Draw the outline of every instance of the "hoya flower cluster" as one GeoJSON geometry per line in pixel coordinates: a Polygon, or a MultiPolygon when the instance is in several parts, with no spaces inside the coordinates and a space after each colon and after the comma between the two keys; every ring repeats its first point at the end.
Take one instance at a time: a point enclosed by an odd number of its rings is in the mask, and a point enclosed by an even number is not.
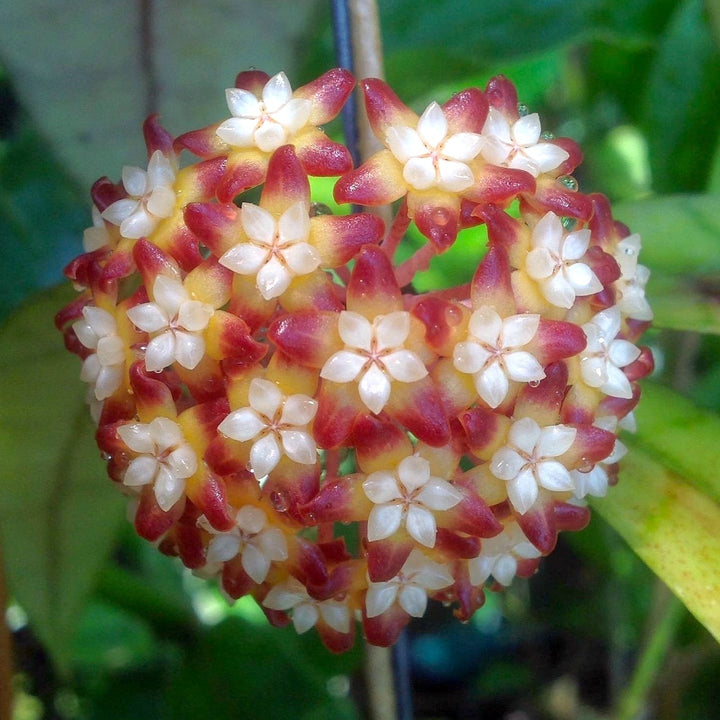
{"type": "Polygon", "coordinates": [[[652,370],[651,353],[635,344],[653,316],[643,294],[648,272],[638,261],[641,240],[613,218],[604,196],[580,193],[572,174],[582,158],[575,142],[543,133],[539,118],[519,106],[514,86],[503,76],[456,94],[443,105],[433,102],[418,116],[377,78],[360,82],[368,118],[384,149],[354,168],[349,151],[320,128],[337,115],[357,83],[349,72],[337,69],[294,91],[283,73],[242,72],[226,95],[230,118],[173,139],[152,116],[145,122],[148,168],[124,167],[119,184],[102,177],[93,187],[93,224],[84,235],[85,251],[65,271],[80,293],[56,318],[70,350],[78,354],[109,475],[130,499],[137,533],[203,576],[216,578],[229,599],[251,594],[275,625],[292,622],[299,633],[314,626],[332,651],[349,649],[359,623],[371,644],[391,645],[411,617],[423,616],[429,599],[452,603],[459,618],[468,618],[484,601],[484,592],[533,573],[542,557],[552,551],[559,531],[580,529],[588,522],[587,495],[603,495],[616,478],[617,462],[624,452],[617,430],[631,425],[640,379],[652,370]],[[416,274],[457,243],[475,242],[472,282],[421,294],[412,283],[416,274]],[[389,227],[373,212],[321,213],[311,193],[308,176],[337,176],[333,194],[340,205],[394,207],[397,215],[389,227]],[[404,235],[412,222],[425,241],[408,252],[404,235]],[[488,243],[469,240],[461,230],[485,224],[488,243]]]}

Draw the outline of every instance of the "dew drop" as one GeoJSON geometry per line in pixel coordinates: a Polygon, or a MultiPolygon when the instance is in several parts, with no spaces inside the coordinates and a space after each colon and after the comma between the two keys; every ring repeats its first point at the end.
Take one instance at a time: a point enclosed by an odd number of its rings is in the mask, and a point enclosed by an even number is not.
{"type": "Polygon", "coordinates": [[[287,496],[284,492],[280,491],[273,491],[270,495],[270,501],[275,510],[279,512],[286,512],[288,508],[289,504],[287,496]]]}
{"type": "Polygon", "coordinates": [[[562,217],[561,222],[564,229],[569,232],[575,229],[578,223],[577,219],[570,217],[562,217]]]}
{"type": "Polygon", "coordinates": [[[569,175],[562,175],[557,178],[557,182],[561,183],[565,187],[570,190],[574,192],[578,190],[579,186],[578,182],[573,176],[569,175]]]}
{"type": "Polygon", "coordinates": [[[523,103],[519,103],[517,107],[518,113],[520,117],[526,116],[529,114],[529,110],[527,105],[523,103]]]}
{"type": "Polygon", "coordinates": [[[459,308],[452,306],[446,309],[445,315],[448,325],[453,326],[457,326],[461,322],[462,318],[462,313],[459,308]]]}
{"type": "Polygon", "coordinates": [[[586,458],[582,458],[579,465],[578,470],[583,473],[588,473],[593,469],[594,465],[590,460],[586,458]]]}
{"type": "Polygon", "coordinates": [[[109,452],[102,451],[100,455],[102,460],[106,462],[108,462],[112,460],[112,456],[109,452]]]}
{"type": "Polygon", "coordinates": [[[451,218],[450,213],[447,209],[443,208],[435,208],[432,213],[432,220],[434,225],[440,226],[444,226],[449,223],[451,218]]]}
{"type": "Polygon", "coordinates": [[[325,215],[333,215],[333,212],[329,206],[323,203],[313,202],[310,207],[310,217],[325,215]]]}
{"type": "Polygon", "coordinates": [[[541,139],[546,140],[551,140],[555,139],[555,135],[553,132],[549,131],[543,131],[541,134],[541,139]]]}
{"type": "Polygon", "coordinates": [[[537,388],[539,386],[540,382],[539,380],[533,380],[528,382],[529,386],[533,388],[537,388]]]}

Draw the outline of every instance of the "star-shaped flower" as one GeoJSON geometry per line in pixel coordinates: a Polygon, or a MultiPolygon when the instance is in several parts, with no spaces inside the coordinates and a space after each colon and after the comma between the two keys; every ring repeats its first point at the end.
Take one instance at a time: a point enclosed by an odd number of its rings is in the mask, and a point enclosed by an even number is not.
{"type": "Polygon", "coordinates": [[[312,108],[311,100],[303,98],[293,98],[292,88],[284,72],[280,72],[268,80],[262,90],[260,99],[250,91],[240,88],[231,88],[226,90],[226,100],[233,117],[221,123],[216,132],[219,137],[231,146],[241,148],[256,147],[265,152],[272,152],[289,141],[308,121],[312,108]]]}
{"type": "Polygon", "coordinates": [[[368,517],[367,535],[369,541],[379,540],[392,536],[404,523],[409,535],[422,545],[434,548],[437,531],[437,525],[433,511],[447,510],[458,504],[464,496],[445,479],[431,476],[429,461],[417,455],[413,455],[403,459],[398,465],[396,471],[383,470],[370,473],[362,485],[366,496],[375,504],[368,517]]]}
{"type": "Polygon", "coordinates": [[[603,289],[602,284],[593,271],[588,265],[579,261],[586,253],[590,243],[591,231],[586,229],[565,233],[559,217],[551,211],[541,218],[533,229],[531,241],[532,248],[525,258],[525,270],[528,276],[537,282],[544,297],[552,304],[562,308],[571,308],[576,297],[595,294],[603,289]]]}
{"type": "Polygon", "coordinates": [[[102,212],[102,218],[120,227],[120,233],[124,238],[135,239],[149,236],[153,231],[160,220],[171,216],[175,207],[176,195],[173,186],[176,176],[176,172],[170,159],[158,149],[150,156],[147,171],[131,166],[125,166],[122,171],[122,182],[128,196],[113,203],[102,212]]]}
{"type": "Polygon", "coordinates": [[[366,615],[370,618],[376,617],[387,611],[396,603],[411,617],[422,617],[427,606],[428,592],[435,592],[455,582],[448,566],[432,561],[417,549],[412,551],[398,575],[386,582],[369,582],[366,597],[366,615]]]}
{"type": "Polygon", "coordinates": [[[575,428],[563,425],[554,425],[541,428],[536,421],[529,417],[524,417],[515,421],[510,429],[507,444],[494,453],[490,462],[490,470],[494,476],[506,482],[509,500],[518,513],[524,514],[531,508],[539,494],[538,488],[542,487],[551,491],[568,491],[573,489],[573,480],[567,468],[561,463],[554,459],[564,454],[574,442],[577,432],[575,428]]]}
{"type": "Polygon", "coordinates": [[[128,309],[127,315],[136,327],[154,335],[147,346],[145,354],[145,364],[148,370],[159,372],[174,362],[188,369],[193,369],[199,364],[205,353],[205,342],[201,334],[214,312],[212,305],[193,299],[179,279],[160,274],[156,278],[153,285],[154,302],[143,303],[128,309]]]}
{"type": "Polygon", "coordinates": [[[569,158],[569,153],[557,145],[547,142],[540,142],[541,132],[541,124],[537,112],[522,116],[511,124],[501,110],[491,106],[482,131],[483,142],[481,148],[482,156],[492,164],[523,170],[536,177],[541,174],[555,169],[569,158]]]}
{"type": "Polygon", "coordinates": [[[303,584],[293,576],[286,580],[274,586],[263,599],[262,604],[270,609],[284,611],[292,611],[292,622],[297,632],[301,634],[307,631],[320,621],[325,623],[337,632],[345,634],[351,631],[351,615],[348,603],[332,599],[320,601],[311,598],[303,584]]]}
{"type": "Polygon", "coordinates": [[[253,473],[260,482],[277,466],[283,453],[296,463],[311,465],[317,461],[317,446],[308,428],[317,411],[317,401],[304,394],[285,396],[275,383],[259,378],[251,380],[249,391],[249,406],[231,412],[217,427],[220,432],[234,440],[252,443],[249,462],[253,473]]]}
{"type": "Polygon", "coordinates": [[[320,377],[339,383],[358,381],[359,394],[366,407],[375,414],[381,413],[390,396],[392,380],[411,384],[429,373],[417,353],[403,348],[410,331],[410,314],[405,311],[397,311],[376,317],[372,323],[358,313],[344,310],[339,317],[338,332],[346,347],[331,356],[321,369],[320,377]]]}
{"type": "Polygon", "coordinates": [[[197,455],[187,442],[180,427],[176,422],[164,417],[157,417],[147,424],[135,422],[119,426],[117,432],[121,439],[132,452],[138,455],[129,462],[122,479],[123,484],[131,488],[152,484],[157,502],[162,510],[168,512],[182,496],[185,490],[185,481],[196,473],[198,466],[197,455]]]}
{"type": "MultiPolygon", "coordinates": [[[[576,498],[581,499],[589,495],[603,498],[607,492],[609,481],[608,466],[615,464],[627,453],[627,448],[620,440],[616,439],[611,453],[604,459],[594,464],[591,470],[587,471],[578,469],[570,471],[575,484],[574,493],[576,498]]],[[[613,433],[617,431],[618,421],[616,416],[605,416],[596,419],[594,425],[613,433]]]]}
{"type": "Polygon", "coordinates": [[[254,275],[259,293],[267,300],[278,297],[286,291],[293,277],[310,273],[320,265],[321,259],[315,247],[307,242],[310,231],[309,207],[304,202],[297,202],[280,215],[278,221],[263,207],[244,202],[241,209],[242,227],[249,241],[237,244],[222,255],[220,263],[234,272],[243,275],[254,275]]]}
{"type": "Polygon", "coordinates": [[[621,271],[621,277],[616,281],[615,286],[618,296],[617,304],[623,314],[633,319],[644,321],[650,321],[653,317],[653,312],[645,296],[645,287],[649,279],[650,273],[648,268],[638,263],[638,257],[641,247],[641,239],[639,234],[635,233],[618,242],[614,254],[621,271]]]}
{"type": "Polygon", "coordinates": [[[83,235],[83,248],[85,252],[92,252],[108,245],[110,240],[109,234],[101,213],[97,206],[92,206],[92,225],[84,230],[83,235]]]}
{"type": "Polygon", "coordinates": [[[633,394],[632,387],[622,368],[634,362],[641,354],[640,349],[630,342],[617,337],[621,328],[622,317],[619,306],[615,305],[598,313],[587,323],[582,326],[587,338],[587,346],[580,356],[582,378],[587,385],[598,388],[608,396],[630,399],[633,394]]]}
{"type": "Polygon", "coordinates": [[[473,312],[469,324],[467,340],[457,343],[453,351],[453,363],[455,368],[462,373],[472,374],[477,392],[492,409],[501,404],[508,392],[510,380],[521,382],[537,382],[546,376],[539,362],[531,353],[519,349],[534,338],[539,328],[540,316],[536,314],[513,315],[504,319],[492,307],[482,306],[473,312]]]}
{"type": "Polygon", "coordinates": [[[504,527],[502,532],[494,537],[483,539],[481,552],[479,556],[468,561],[468,566],[470,581],[474,586],[482,585],[491,576],[498,582],[505,586],[510,585],[518,570],[518,561],[535,559],[541,556],[540,551],[529,541],[516,521],[510,520],[504,527]]]}
{"type": "Polygon", "coordinates": [[[416,128],[400,125],[393,125],[386,131],[386,143],[393,154],[403,165],[403,176],[410,186],[418,190],[425,190],[435,187],[451,192],[460,192],[472,186],[475,180],[472,170],[468,164],[480,151],[482,139],[479,133],[465,132],[450,133],[446,116],[439,104],[433,101],[421,115],[416,128]]]}
{"type": "Polygon", "coordinates": [[[117,333],[117,324],[114,316],[105,310],[94,306],[85,306],[82,311],[83,319],[73,323],[73,328],[78,339],[85,347],[94,351],[84,359],[81,372],[81,379],[92,384],[95,399],[101,401],[111,396],[121,385],[124,371],[125,349],[123,340],[117,333]]]}
{"type": "Polygon", "coordinates": [[[287,541],[280,528],[271,526],[267,520],[267,516],[263,510],[253,505],[244,505],[235,514],[235,528],[226,532],[220,532],[213,528],[204,515],[200,516],[197,521],[198,526],[213,535],[208,544],[205,561],[209,564],[226,562],[240,554],[243,569],[252,580],[258,584],[264,582],[270,569],[272,562],[279,562],[288,559],[287,541]]]}

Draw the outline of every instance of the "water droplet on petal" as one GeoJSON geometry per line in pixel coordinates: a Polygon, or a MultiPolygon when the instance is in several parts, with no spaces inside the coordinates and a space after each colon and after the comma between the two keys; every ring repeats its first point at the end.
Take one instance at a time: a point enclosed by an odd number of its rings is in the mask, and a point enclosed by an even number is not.
{"type": "Polygon", "coordinates": [[[574,192],[578,190],[579,185],[577,181],[573,176],[569,175],[562,175],[557,178],[557,182],[561,183],[565,187],[570,190],[574,192]]]}
{"type": "Polygon", "coordinates": [[[587,473],[591,471],[595,464],[586,458],[582,458],[578,468],[579,471],[583,473],[587,473]]]}
{"type": "Polygon", "coordinates": [[[270,495],[270,501],[274,509],[279,512],[286,512],[288,508],[289,504],[287,496],[284,492],[280,491],[273,491],[270,495]]]}
{"type": "Polygon", "coordinates": [[[533,380],[528,382],[529,386],[533,388],[537,388],[539,386],[540,382],[539,380],[533,380]]]}
{"type": "Polygon", "coordinates": [[[432,221],[434,225],[438,226],[442,226],[446,225],[450,222],[451,218],[450,212],[445,208],[435,208],[432,213],[432,221]]]}
{"type": "Polygon", "coordinates": [[[561,222],[564,229],[569,232],[573,230],[576,226],[578,222],[576,218],[568,217],[562,217],[561,222]]]}
{"type": "Polygon", "coordinates": [[[527,105],[523,103],[519,103],[517,108],[519,116],[521,117],[526,116],[529,114],[529,109],[527,105]]]}
{"type": "Polygon", "coordinates": [[[553,132],[549,131],[543,131],[541,134],[541,139],[546,140],[552,140],[555,138],[555,134],[553,132]]]}
{"type": "Polygon", "coordinates": [[[445,317],[448,325],[453,326],[457,326],[462,320],[462,313],[459,308],[452,306],[446,309],[445,313],[445,317]]]}
{"type": "Polygon", "coordinates": [[[310,217],[320,216],[325,215],[334,215],[332,210],[327,204],[316,202],[312,202],[310,209],[310,217]]]}

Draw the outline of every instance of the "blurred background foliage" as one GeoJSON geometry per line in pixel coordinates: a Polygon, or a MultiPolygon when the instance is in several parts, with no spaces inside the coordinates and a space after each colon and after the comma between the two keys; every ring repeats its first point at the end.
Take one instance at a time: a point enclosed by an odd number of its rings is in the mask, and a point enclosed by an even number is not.
{"type": "MultiPolygon", "coordinates": [[[[416,718],[644,718],[702,720],[715,717],[720,703],[719,675],[720,519],[720,419],[720,160],[716,98],[720,82],[720,3],[715,0],[427,0],[380,0],[387,81],[415,109],[502,72],[516,82],[522,102],[541,114],[544,129],[579,140],[586,158],[576,175],[583,192],[604,192],[616,205],[616,217],[644,235],[643,261],[654,271],[648,291],[658,319],[649,337],[659,367],[638,412],[639,426],[618,487],[596,506],[593,522],[584,532],[565,536],[535,577],[489,599],[470,624],[460,626],[443,607],[410,628],[408,636],[416,718]],[[684,605],[649,568],[660,574],[684,605]]],[[[360,718],[366,714],[361,645],[344,657],[330,656],[313,636],[271,629],[252,602],[228,607],[218,592],[135,538],[95,451],[76,359],[65,352],[51,317],[73,292],[60,284],[62,267],[81,250],[82,229],[90,224],[88,187],[100,174],[118,178],[122,165],[145,163],[140,125],[146,113],[156,110],[174,135],[226,117],[223,89],[246,67],[286,72],[295,88],[335,65],[329,3],[316,0],[97,3],[0,0],[0,274],[0,538],[8,589],[7,623],[14,637],[14,719],[297,718],[301,720],[360,718]]],[[[424,282],[445,285],[468,272],[467,250],[461,244],[433,264],[424,282]]],[[[330,197],[331,183],[320,183],[316,190],[330,197]]]]}

